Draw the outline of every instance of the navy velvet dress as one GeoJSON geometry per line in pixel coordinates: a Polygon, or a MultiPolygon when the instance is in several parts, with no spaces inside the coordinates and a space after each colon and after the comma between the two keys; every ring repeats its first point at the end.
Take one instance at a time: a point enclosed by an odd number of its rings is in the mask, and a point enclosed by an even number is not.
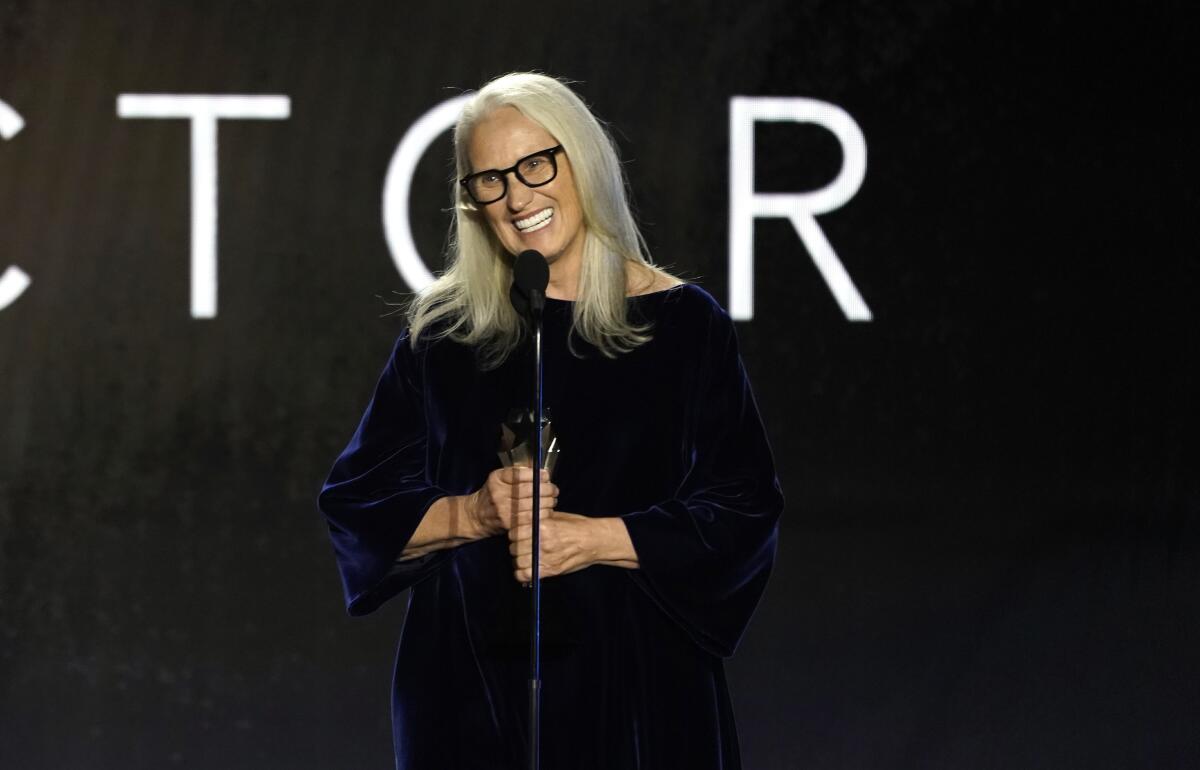
{"type": "MultiPolygon", "coordinates": [[[[544,770],[740,768],[738,741],[721,659],[733,652],[765,587],[776,549],[777,525],[783,502],[762,424],[740,359],[732,322],[711,296],[693,284],[628,299],[632,318],[653,323],[653,341],[611,360],[575,337],[576,357],[567,348],[574,303],[548,299],[544,323],[544,393],[561,449],[554,475],[561,512],[623,518],[640,561],[639,570],[597,566],[543,581],[543,765],[544,770]]],[[[395,671],[393,711],[396,766],[407,770],[523,768],[527,735],[528,591],[515,581],[506,536],[497,536],[402,562],[397,558],[430,504],[441,496],[473,493],[499,464],[500,425],[511,409],[530,403],[530,352],[515,353],[497,370],[479,372],[470,349],[447,340],[412,347],[407,333],[400,337],[354,437],[336,462],[319,500],[331,533],[351,615],[367,614],[402,590],[412,588],[395,671]]]]}

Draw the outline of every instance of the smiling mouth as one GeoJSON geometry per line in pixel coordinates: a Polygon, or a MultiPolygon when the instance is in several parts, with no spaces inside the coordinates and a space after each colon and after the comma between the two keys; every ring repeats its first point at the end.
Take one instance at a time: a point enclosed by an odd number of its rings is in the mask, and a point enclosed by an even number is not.
{"type": "Polygon", "coordinates": [[[519,220],[515,220],[512,224],[522,233],[529,233],[543,228],[548,225],[554,213],[554,208],[546,208],[527,218],[519,220]]]}

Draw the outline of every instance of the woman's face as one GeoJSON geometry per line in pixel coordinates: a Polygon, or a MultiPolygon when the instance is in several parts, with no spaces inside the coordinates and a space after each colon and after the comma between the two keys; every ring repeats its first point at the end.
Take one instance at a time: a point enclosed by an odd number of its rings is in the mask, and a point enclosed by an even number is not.
{"type": "MultiPolygon", "coordinates": [[[[562,151],[556,153],[557,175],[548,183],[532,188],[526,186],[511,172],[506,175],[507,194],[499,200],[479,207],[493,232],[506,250],[514,256],[528,249],[539,251],[550,264],[563,259],[570,263],[581,258],[584,236],[582,216],[569,159],[562,151]]],[[[512,107],[503,107],[492,112],[475,127],[468,144],[468,155],[473,173],[485,170],[510,168],[521,158],[557,146],[559,142],[539,124],[512,107]]]]}

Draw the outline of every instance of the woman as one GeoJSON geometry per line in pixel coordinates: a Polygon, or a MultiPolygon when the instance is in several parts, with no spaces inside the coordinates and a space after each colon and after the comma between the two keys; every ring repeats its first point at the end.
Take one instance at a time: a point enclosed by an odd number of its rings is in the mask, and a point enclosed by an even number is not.
{"type": "Polygon", "coordinates": [[[527,722],[528,581],[531,565],[532,469],[499,467],[500,423],[530,402],[528,334],[509,300],[513,255],[535,248],[551,269],[544,318],[545,399],[561,451],[552,481],[542,476],[543,667],[542,764],[548,770],[741,767],[722,658],[731,654],[764,588],[772,561],[782,500],[764,432],[741,364],[731,321],[707,293],[650,264],[627,202],[622,171],[611,139],[576,94],[553,78],[517,73],[490,82],[465,107],[453,133],[458,172],[448,269],[415,303],[355,436],[335,464],[321,495],[352,615],[366,614],[405,588],[412,588],[395,671],[393,717],[397,768],[520,768],[524,763],[527,722]]]}

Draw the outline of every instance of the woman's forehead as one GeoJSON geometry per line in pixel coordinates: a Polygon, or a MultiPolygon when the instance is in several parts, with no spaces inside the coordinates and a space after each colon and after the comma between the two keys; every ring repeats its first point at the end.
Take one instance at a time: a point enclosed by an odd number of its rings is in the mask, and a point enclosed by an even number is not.
{"type": "Polygon", "coordinates": [[[468,144],[468,155],[473,169],[506,168],[525,156],[556,145],[557,141],[545,128],[516,109],[506,106],[493,111],[483,118],[473,129],[468,144]]]}

